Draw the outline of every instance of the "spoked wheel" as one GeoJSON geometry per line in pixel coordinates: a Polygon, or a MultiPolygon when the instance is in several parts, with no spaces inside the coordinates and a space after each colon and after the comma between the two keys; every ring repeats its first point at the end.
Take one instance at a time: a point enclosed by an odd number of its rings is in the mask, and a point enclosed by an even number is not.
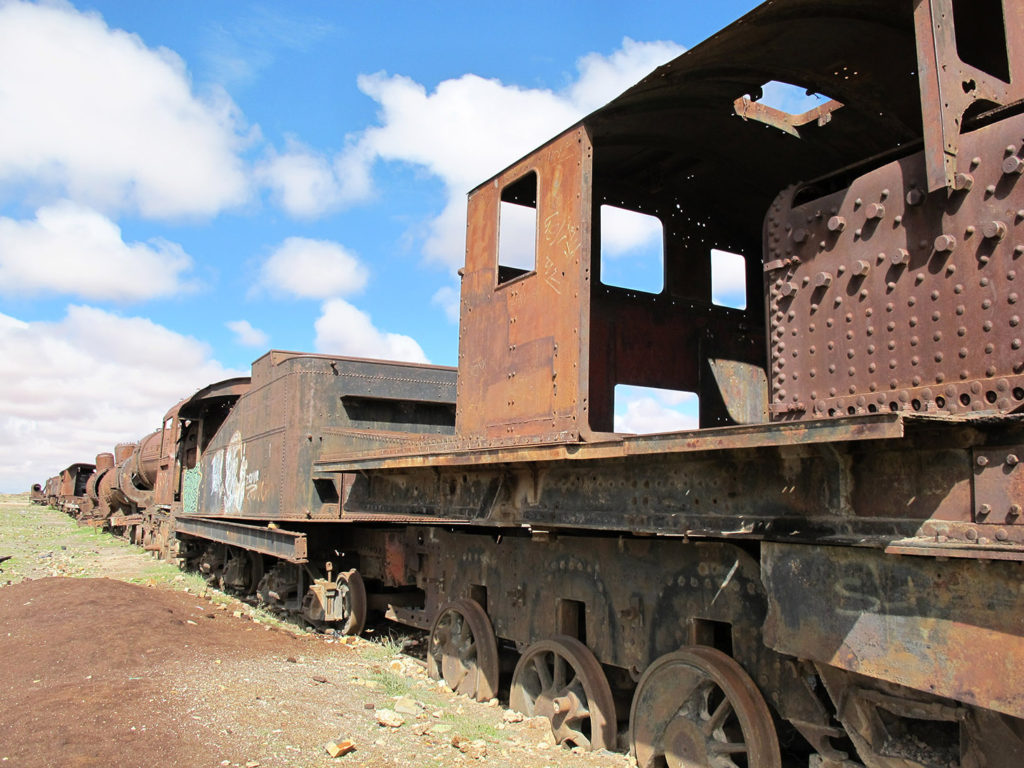
{"type": "Polygon", "coordinates": [[[615,748],[616,719],[613,699],[609,684],[599,662],[587,647],[573,637],[557,635],[528,647],[516,666],[511,684],[510,707],[528,716],[543,716],[550,721],[553,734],[558,743],[595,750],[615,748]]]}
{"type": "Polygon", "coordinates": [[[650,665],[641,678],[634,696],[630,714],[630,744],[640,768],[781,768],[781,758],[775,727],[768,707],[753,681],[738,663],[729,656],[711,647],[695,646],[664,655],[650,665]]]}
{"type": "Polygon", "coordinates": [[[428,673],[433,679],[442,679],[454,691],[474,698],[479,701],[488,701],[496,695],[499,676],[498,652],[493,628],[484,610],[476,601],[469,599],[458,599],[442,608],[434,620],[430,635],[427,659],[428,673]]]}
{"type": "Polygon", "coordinates": [[[338,586],[338,599],[341,603],[339,613],[341,617],[340,632],[345,635],[357,635],[361,633],[365,625],[367,610],[367,597],[364,583],[357,570],[353,569],[339,574],[336,582],[338,586]]]}

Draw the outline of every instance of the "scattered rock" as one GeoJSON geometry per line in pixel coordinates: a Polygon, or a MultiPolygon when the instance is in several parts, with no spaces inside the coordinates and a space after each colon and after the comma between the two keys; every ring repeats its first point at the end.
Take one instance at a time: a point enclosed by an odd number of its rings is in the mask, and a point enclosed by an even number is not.
{"type": "Polygon", "coordinates": [[[393,728],[397,728],[403,725],[405,720],[400,714],[390,709],[384,709],[376,710],[376,717],[377,721],[380,725],[393,728]]]}
{"type": "Polygon", "coordinates": [[[473,759],[481,759],[487,756],[487,746],[485,741],[481,739],[469,740],[461,736],[457,735],[452,738],[451,744],[461,752],[469,757],[473,759]]]}
{"type": "Polygon", "coordinates": [[[508,709],[503,713],[502,720],[506,723],[517,723],[522,722],[525,718],[524,714],[512,709],[508,709]]]}
{"type": "Polygon", "coordinates": [[[424,705],[408,697],[403,696],[397,699],[394,705],[394,711],[401,714],[415,716],[419,714],[424,709],[424,705]]]}
{"type": "Polygon", "coordinates": [[[329,682],[327,678],[323,676],[319,675],[314,675],[310,678],[315,682],[321,684],[326,684],[329,682]]]}
{"type": "Polygon", "coordinates": [[[336,741],[328,742],[325,746],[327,753],[333,758],[340,757],[355,751],[355,743],[350,739],[345,739],[336,741]]]}
{"type": "Polygon", "coordinates": [[[436,734],[442,734],[450,732],[452,730],[452,726],[447,723],[437,723],[430,727],[430,732],[436,734]]]}
{"type": "Polygon", "coordinates": [[[286,662],[294,664],[297,663],[297,659],[294,657],[290,656],[286,658],[286,662]]]}

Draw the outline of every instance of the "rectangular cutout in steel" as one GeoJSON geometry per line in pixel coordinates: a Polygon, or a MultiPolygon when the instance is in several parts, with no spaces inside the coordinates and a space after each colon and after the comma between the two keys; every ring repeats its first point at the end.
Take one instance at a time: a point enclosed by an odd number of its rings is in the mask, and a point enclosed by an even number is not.
{"type": "Polygon", "coordinates": [[[536,270],[537,224],[537,172],[530,171],[504,188],[501,193],[498,232],[498,268],[497,281],[499,285],[536,270]]]}

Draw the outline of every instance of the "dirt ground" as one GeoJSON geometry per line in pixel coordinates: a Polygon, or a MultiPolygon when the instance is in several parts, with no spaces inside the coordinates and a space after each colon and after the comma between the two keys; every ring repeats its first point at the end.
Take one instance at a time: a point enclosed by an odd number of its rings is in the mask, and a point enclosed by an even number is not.
{"type": "Polygon", "coordinates": [[[545,720],[525,720],[499,703],[481,704],[453,694],[426,677],[421,660],[401,653],[401,638],[376,641],[336,638],[300,631],[232,598],[208,590],[196,576],[184,575],[117,539],[80,527],[58,512],[28,504],[25,496],[0,497],[0,557],[10,555],[0,575],[0,766],[399,766],[595,766],[623,768],[634,764],[624,754],[579,752],[553,746],[545,720]],[[351,739],[355,750],[336,758],[328,756],[326,744],[351,739]]]}

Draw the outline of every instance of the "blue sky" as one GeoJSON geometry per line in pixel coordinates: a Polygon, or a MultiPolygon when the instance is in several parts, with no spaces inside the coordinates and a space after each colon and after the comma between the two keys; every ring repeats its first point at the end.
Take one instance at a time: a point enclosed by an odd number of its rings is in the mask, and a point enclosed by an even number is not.
{"type": "MultiPolygon", "coordinates": [[[[0,361],[0,491],[20,491],[69,464],[148,432],[174,402],[207,383],[242,372],[269,347],[455,364],[457,353],[457,269],[462,261],[465,192],[620,92],[652,69],[752,9],[754,2],[357,3],[137,2],[22,3],[0,1],[0,361]]],[[[656,420],[679,402],[636,399],[635,411],[656,420]]]]}

